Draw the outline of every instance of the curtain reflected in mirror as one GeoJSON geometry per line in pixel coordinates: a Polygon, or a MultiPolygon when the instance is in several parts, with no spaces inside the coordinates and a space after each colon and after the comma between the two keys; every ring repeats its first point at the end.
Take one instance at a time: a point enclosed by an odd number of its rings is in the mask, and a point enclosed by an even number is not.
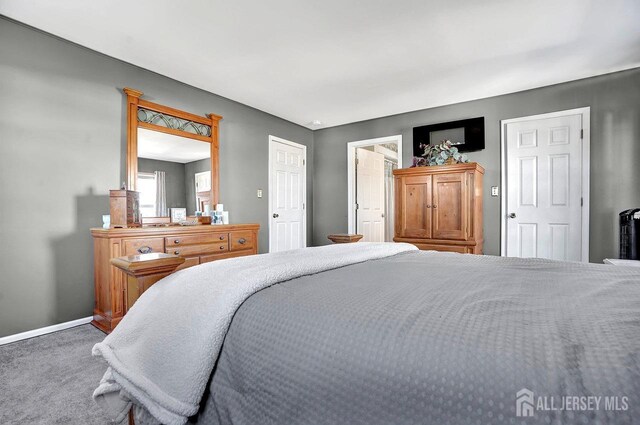
{"type": "Polygon", "coordinates": [[[204,142],[140,128],[138,132],[138,166],[137,189],[140,194],[140,205],[142,217],[170,217],[170,208],[185,208],[188,216],[194,216],[198,211],[203,212],[210,207],[211,187],[211,171],[210,144],[204,142]]]}

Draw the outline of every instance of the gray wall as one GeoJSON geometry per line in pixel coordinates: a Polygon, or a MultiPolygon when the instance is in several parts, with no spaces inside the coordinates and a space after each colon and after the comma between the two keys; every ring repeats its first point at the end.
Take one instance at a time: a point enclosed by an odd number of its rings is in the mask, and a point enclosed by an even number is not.
{"type": "Polygon", "coordinates": [[[640,84],[640,68],[631,70],[523,92],[419,111],[315,131],[314,136],[315,173],[314,178],[314,243],[327,244],[326,234],[347,231],[347,177],[346,142],[399,134],[403,135],[403,164],[410,165],[412,153],[412,129],[416,126],[479,116],[485,116],[486,148],[482,151],[469,154],[470,159],[483,165],[486,170],[484,182],[484,215],[485,253],[500,255],[500,197],[490,197],[490,186],[500,186],[500,120],[587,106],[591,106],[591,159],[590,260],[599,263],[603,258],[618,256],[618,212],[628,208],[640,206],[640,84]]]}
{"type": "MultiPolygon", "coordinates": [[[[125,179],[126,140],[125,121],[125,100],[120,89],[127,86],[142,90],[150,100],[199,114],[212,113],[223,115],[220,132],[221,201],[230,212],[232,223],[260,222],[260,252],[268,251],[267,197],[257,199],[256,188],[267,190],[268,172],[267,155],[269,134],[308,145],[307,195],[309,244],[324,244],[328,233],[347,231],[346,186],[346,142],[402,133],[405,165],[410,162],[413,126],[479,116],[485,116],[487,149],[469,156],[486,167],[485,190],[500,183],[499,120],[584,106],[592,107],[591,261],[617,255],[617,212],[640,204],[640,166],[640,69],[519,93],[388,117],[314,132],[271,115],[91,51],[0,17],[0,237],[4,242],[0,248],[0,337],[91,315],[93,304],[92,243],[88,228],[101,225],[101,215],[109,212],[108,189],[118,188],[125,179]]],[[[485,197],[485,253],[499,253],[499,198],[485,197]]]]}
{"type": "MultiPolygon", "coordinates": [[[[187,215],[195,215],[196,205],[195,182],[195,174],[197,173],[211,170],[211,165],[209,158],[191,162],[185,164],[185,191],[187,198],[187,215]]],[[[211,208],[215,208],[214,204],[211,208]]]]}
{"type": "Polygon", "coordinates": [[[152,173],[156,171],[165,171],[165,181],[167,208],[186,208],[186,168],[185,164],[176,162],[156,160],[144,158],[138,158],[138,171],[143,172],[152,173]]]}
{"type": "MultiPolygon", "coordinates": [[[[308,145],[309,176],[313,175],[313,134],[310,130],[257,110],[91,51],[0,17],[0,238],[4,241],[0,248],[0,337],[91,315],[94,301],[92,253],[92,243],[89,228],[101,225],[101,215],[109,213],[108,190],[119,187],[125,176],[126,140],[125,123],[125,99],[120,89],[127,86],[144,91],[147,99],[198,114],[215,113],[224,117],[220,127],[221,200],[230,211],[232,222],[256,222],[261,224],[260,252],[268,250],[267,198],[257,199],[256,188],[267,189],[268,173],[267,155],[269,134],[308,145]]],[[[310,177],[308,181],[309,229],[313,226],[312,211],[313,187],[310,177]]],[[[198,66],[196,57],[190,66],[198,66]]]]}

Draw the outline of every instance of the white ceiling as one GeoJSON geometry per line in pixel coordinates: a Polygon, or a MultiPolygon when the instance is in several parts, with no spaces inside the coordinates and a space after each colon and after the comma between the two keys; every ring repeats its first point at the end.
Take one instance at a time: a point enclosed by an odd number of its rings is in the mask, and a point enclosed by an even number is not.
{"type": "Polygon", "coordinates": [[[68,0],[0,0],[0,13],[92,49],[254,107],[313,129],[312,120],[321,120],[325,127],[533,88],[640,66],[640,0],[370,0],[366,1],[330,0],[319,1],[299,0],[194,0],[187,2],[160,0],[114,0],[104,1],[68,0]]]}
{"type": "Polygon", "coordinates": [[[143,158],[182,163],[187,163],[211,157],[210,156],[210,149],[211,145],[209,143],[145,129],[139,127],[138,132],[138,157],[143,158]]]}

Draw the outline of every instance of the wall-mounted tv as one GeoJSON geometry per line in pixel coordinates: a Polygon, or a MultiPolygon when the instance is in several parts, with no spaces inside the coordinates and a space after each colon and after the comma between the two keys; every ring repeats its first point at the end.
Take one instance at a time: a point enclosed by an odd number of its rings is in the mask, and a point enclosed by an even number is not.
{"type": "Polygon", "coordinates": [[[454,146],[456,146],[460,152],[468,152],[482,150],[485,146],[484,121],[484,116],[468,119],[415,127],[413,130],[413,152],[414,156],[421,156],[425,150],[420,148],[420,144],[429,144],[434,145],[446,140],[450,140],[454,146]]]}

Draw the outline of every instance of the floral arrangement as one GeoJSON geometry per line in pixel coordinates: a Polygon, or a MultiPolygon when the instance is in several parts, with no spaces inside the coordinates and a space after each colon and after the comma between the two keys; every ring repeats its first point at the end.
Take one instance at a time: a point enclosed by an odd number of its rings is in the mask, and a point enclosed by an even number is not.
{"type": "Polygon", "coordinates": [[[451,141],[445,140],[440,143],[435,145],[425,144],[420,144],[420,148],[424,149],[424,153],[419,157],[413,157],[413,167],[428,166],[449,164],[462,163],[468,163],[469,161],[465,155],[460,153],[456,147],[452,145],[451,141]]]}

